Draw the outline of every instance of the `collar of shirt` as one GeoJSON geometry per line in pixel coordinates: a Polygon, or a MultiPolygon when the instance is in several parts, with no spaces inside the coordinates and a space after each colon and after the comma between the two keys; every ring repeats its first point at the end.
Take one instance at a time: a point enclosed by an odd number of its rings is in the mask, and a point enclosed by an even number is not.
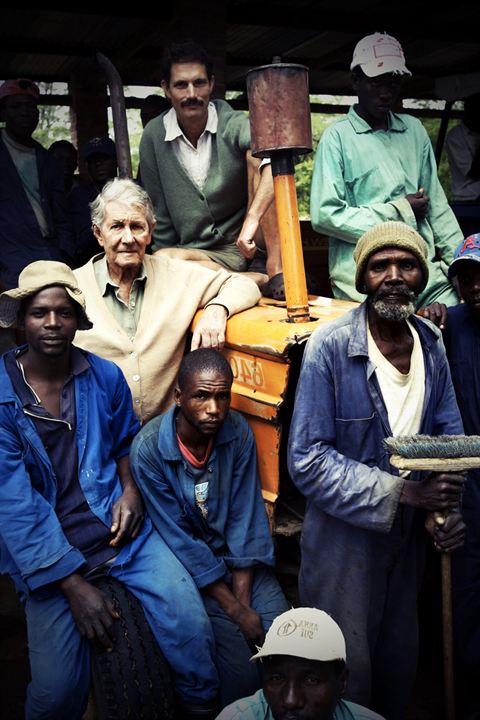
{"type": "MultiPolygon", "coordinates": [[[[6,366],[15,389],[23,407],[34,405],[39,405],[39,399],[37,395],[26,379],[23,368],[21,364],[21,358],[28,348],[27,346],[22,346],[6,357],[6,366]]],[[[90,367],[90,363],[84,353],[72,344],[70,354],[70,374],[65,385],[67,385],[73,377],[79,375],[85,371],[90,367]]]]}
{"type": "MultiPolygon", "coordinates": [[[[356,133],[376,132],[372,128],[355,110],[352,105],[349,109],[347,117],[356,133]]],[[[402,132],[406,131],[407,127],[399,114],[388,111],[388,129],[386,132],[394,131],[395,132],[402,132]]]]}
{"type": "MultiPolygon", "coordinates": [[[[112,288],[116,297],[118,298],[117,293],[119,289],[119,285],[110,278],[106,258],[106,257],[103,253],[98,259],[94,259],[94,268],[95,274],[100,291],[103,296],[107,295],[109,288],[112,288]]],[[[132,290],[135,290],[137,285],[145,282],[147,278],[147,274],[143,262],[138,275],[135,279],[132,286],[132,290]]]]}
{"type": "MultiPolygon", "coordinates": [[[[165,139],[166,142],[171,142],[181,137],[190,145],[192,145],[185,136],[178,123],[176,113],[173,107],[166,113],[163,120],[166,132],[165,139]]],[[[218,122],[218,115],[215,105],[211,102],[208,103],[208,114],[206,126],[200,138],[207,132],[214,134],[217,132],[218,122]]]]}

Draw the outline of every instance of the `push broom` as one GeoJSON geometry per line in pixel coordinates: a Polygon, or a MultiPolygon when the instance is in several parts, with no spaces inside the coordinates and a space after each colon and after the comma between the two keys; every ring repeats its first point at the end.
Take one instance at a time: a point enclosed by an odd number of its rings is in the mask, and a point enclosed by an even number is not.
{"type": "MultiPolygon", "coordinates": [[[[466,473],[469,469],[480,468],[480,436],[450,435],[436,436],[416,435],[385,438],[384,442],[390,454],[390,461],[393,466],[401,470],[466,473]]],[[[444,677],[447,720],[455,720],[452,614],[451,555],[442,551],[441,556],[443,646],[444,652],[444,677]]],[[[444,524],[446,515],[438,513],[435,520],[439,524],[444,524]]]]}

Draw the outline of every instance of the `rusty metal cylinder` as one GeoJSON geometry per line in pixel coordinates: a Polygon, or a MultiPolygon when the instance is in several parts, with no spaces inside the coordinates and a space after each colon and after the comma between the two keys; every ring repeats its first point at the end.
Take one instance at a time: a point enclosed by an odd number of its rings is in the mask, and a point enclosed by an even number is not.
{"type": "Polygon", "coordinates": [[[262,158],[269,157],[273,151],[289,151],[293,154],[303,154],[312,151],[312,140],[309,95],[308,67],[298,64],[280,62],[257,67],[248,71],[246,78],[251,134],[251,149],[253,156],[262,158]]]}

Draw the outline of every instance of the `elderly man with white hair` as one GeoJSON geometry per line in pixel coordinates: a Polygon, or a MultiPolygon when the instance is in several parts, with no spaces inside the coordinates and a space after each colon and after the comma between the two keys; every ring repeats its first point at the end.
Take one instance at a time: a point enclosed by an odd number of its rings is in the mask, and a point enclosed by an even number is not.
{"type": "Polygon", "coordinates": [[[188,331],[198,309],[205,308],[192,337],[192,349],[199,347],[222,348],[225,338],[226,321],[229,316],[255,305],[261,295],[253,280],[222,270],[215,271],[201,265],[158,255],[146,255],[155,225],[153,206],[147,193],[135,181],[116,178],[106,185],[91,205],[93,231],[103,251],[74,272],[85,295],[88,313],[94,325],[92,329],[76,333],[75,344],[117,363],[123,371],[132,393],[135,410],[142,424],[165,411],[173,401],[173,387],[179,364],[184,353],[188,331]]]}

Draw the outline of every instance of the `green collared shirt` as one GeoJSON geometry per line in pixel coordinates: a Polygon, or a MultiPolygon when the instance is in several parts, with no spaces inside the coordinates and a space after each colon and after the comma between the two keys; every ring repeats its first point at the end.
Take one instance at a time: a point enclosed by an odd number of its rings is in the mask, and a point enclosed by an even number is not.
{"type": "Polygon", "coordinates": [[[420,121],[407,114],[388,113],[388,130],[375,130],[350,107],[347,115],[325,129],[316,152],[311,189],[311,221],[315,231],[329,236],[329,274],[335,297],[361,302],[364,298],[355,288],[355,262],[353,256],[355,245],[364,232],[378,224],[389,220],[402,221],[420,233],[427,244],[430,277],[427,286],[419,298],[419,308],[437,300],[451,306],[458,303],[458,299],[447,277],[448,267],[452,260],[455,248],[462,239],[463,235],[438,179],[436,161],[430,140],[420,121]],[[430,199],[428,214],[418,223],[406,195],[417,192],[420,187],[424,188],[430,199]]]}
{"type": "Polygon", "coordinates": [[[105,255],[102,255],[94,259],[93,266],[96,279],[99,289],[102,294],[108,309],[111,313],[117,322],[124,330],[131,340],[135,336],[140,316],[144,293],[144,289],[147,276],[144,265],[142,264],[138,275],[135,279],[132,285],[129,296],[128,305],[119,295],[120,286],[111,279],[109,273],[105,255]]]}

